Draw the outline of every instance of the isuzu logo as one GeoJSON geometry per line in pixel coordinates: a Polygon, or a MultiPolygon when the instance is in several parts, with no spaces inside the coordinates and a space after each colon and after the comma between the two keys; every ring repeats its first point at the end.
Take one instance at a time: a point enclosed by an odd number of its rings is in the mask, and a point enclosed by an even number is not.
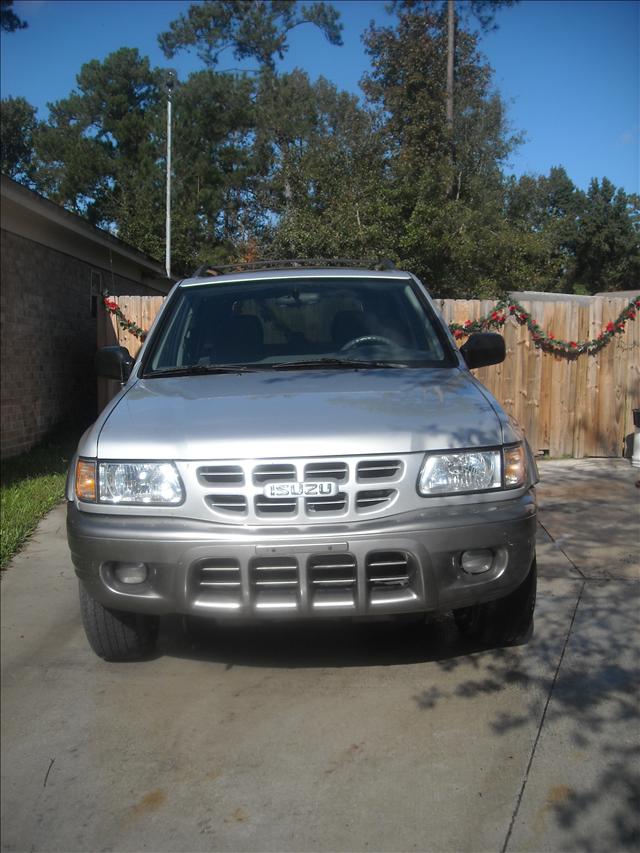
{"type": "Polygon", "coordinates": [[[279,482],[269,483],[265,483],[263,491],[264,495],[269,498],[302,497],[335,496],[338,492],[338,486],[336,482],[332,481],[316,481],[314,482],[291,482],[283,483],[279,482]]]}

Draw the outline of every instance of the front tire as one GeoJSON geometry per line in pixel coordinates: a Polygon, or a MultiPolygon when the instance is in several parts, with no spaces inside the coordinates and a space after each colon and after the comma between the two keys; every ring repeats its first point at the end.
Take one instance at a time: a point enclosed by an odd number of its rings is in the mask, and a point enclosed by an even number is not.
{"type": "Polygon", "coordinates": [[[459,631],[464,636],[489,647],[511,646],[525,644],[531,638],[533,631],[533,616],[536,598],[537,580],[537,569],[535,556],[529,572],[521,585],[504,598],[455,610],[453,614],[459,631]]]}
{"type": "Polygon", "coordinates": [[[88,641],[95,653],[106,661],[119,662],[138,660],[148,656],[153,652],[157,640],[159,620],[157,616],[132,613],[107,608],[91,596],[81,582],[79,586],[80,606],[83,625],[88,641]]]}

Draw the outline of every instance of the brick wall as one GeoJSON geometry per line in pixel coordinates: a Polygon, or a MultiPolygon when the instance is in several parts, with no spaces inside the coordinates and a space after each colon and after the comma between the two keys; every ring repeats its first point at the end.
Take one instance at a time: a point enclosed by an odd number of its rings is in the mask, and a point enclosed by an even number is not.
{"type": "Polygon", "coordinates": [[[150,292],[145,287],[80,260],[2,229],[0,251],[1,428],[0,439],[0,454],[3,458],[15,455],[32,447],[53,427],[62,422],[72,421],[83,427],[96,417],[96,381],[93,364],[96,347],[95,299],[92,307],[92,284],[95,297],[103,287],[113,294],[142,294],[150,292]]]}

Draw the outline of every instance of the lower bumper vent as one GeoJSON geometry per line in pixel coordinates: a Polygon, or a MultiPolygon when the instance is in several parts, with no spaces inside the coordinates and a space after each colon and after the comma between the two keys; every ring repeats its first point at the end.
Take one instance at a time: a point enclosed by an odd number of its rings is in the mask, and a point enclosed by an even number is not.
{"type": "Polygon", "coordinates": [[[257,609],[288,609],[297,607],[299,583],[298,564],[295,558],[273,557],[275,558],[257,558],[250,562],[249,571],[252,599],[257,609]]]}
{"type": "Polygon", "coordinates": [[[366,613],[370,607],[380,612],[381,608],[400,608],[419,599],[421,584],[417,559],[407,551],[371,551],[362,557],[364,564],[358,562],[357,555],[347,552],[314,553],[307,556],[251,556],[246,564],[231,556],[201,559],[193,567],[190,586],[193,604],[205,610],[241,610],[246,613],[263,611],[316,612],[366,613]]]}
{"type": "Polygon", "coordinates": [[[334,607],[355,608],[357,581],[357,566],[356,559],[352,554],[328,554],[314,555],[308,562],[308,581],[310,589],[310,598],[313,609],[317,609],[334,607]]]}
{"type": "Polygon", "coordinates": [[[196,603],[211,607],[218,607],[222,609],[237,609],[241,606],[242,594],[241,572],[239,563],[231,558],[220,558],[204,561],[198,566],[195,573],[196,603]]]}
{"type": "Polygon", "coordinates": [[[407,554],[400,552],[373,552],[367,555],[366,568],[366,576],[369,587],[396,588],[408,587],[410,583],[411,567],[407,554]]]}

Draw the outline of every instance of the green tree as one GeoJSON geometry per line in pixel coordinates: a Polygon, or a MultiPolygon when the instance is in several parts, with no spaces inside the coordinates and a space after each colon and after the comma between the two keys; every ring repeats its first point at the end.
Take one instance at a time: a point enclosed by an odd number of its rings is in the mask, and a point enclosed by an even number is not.
{"type": "Polygon", "coordinates": [[[383,253],[386,239],[384,200],[381,193],[386,167],[386,149],[373,115],[359,106],[356,97],[337,90],[335,86],[322,78],[312,83],[304,72],[298,70],[279,77],[267,73],[262,76],[256,102],[258,113],[257,147],[261,150],[263,162],[268,164],[262,184],[262,204],[276,218],[276,225],[264,230],[269,254],[284,257],[336,257],[375,256],[383,253]]]}
{"type": "MultiPolygon", "coordinates": [[[[45,194],[160,260],[164,256],[165,237],[166,114],[165,73],[152,67],[135,49],[123,48],[101,61],[88,62],[77,77],[77,88],[70,96],[50,106],[50,120],[37,134],[37,187],[45,194]]],[[[172,211],[172,268],[181,273],[191,272],[203,259],[225,260],[233,253],[235,243],[244,239],[258,217],[251,205],[250,183],[257,170],[251,139],[255,123],[253,99],[256,83],[244,76],[203,71],[191,75],[185,83],[177,83],[173,96],[174,113],[172,211]]]]}
{"type": "Polygon", "coordinates": [[[492,86],[492,71],[479,54],[477,36],[458,25],[456,50],[457,114],[452,137],[446,113],[447,20],[435,3],[404,3],[397,5],[396,27],[370,28],[364,42],[372,61],[372,70],[361,83],[370,103],[381,110],[385,117],[391,160],[386,195],[394,209],[396,259],[419,273],[439,296],[474,295],[497,295],[520,279],[532,248],[529,241],[510,228],[504,212],[504,190],[503,167],[520,138],[509,131],[504,105],[492,86]]]}
{"type": "MultiPolygon", "coordinates": [[[[320,27],[333,43],[341,43],[337,11],[321,2],[299,7],[295,2],[268,2],[208,2],[194,5],[160,39],[167,56],[189,46],[196,46],[209,68],[176,85],[173,97],[174,123],[172,231],[172,266],[176,271],[189,272],[203,259],[227,259],[253,234],[260,232],[269,214],[264,205],[266,176],[270,168],[264,144],[256,145],[257,83],[245,74],[221,73],[215,70],[220,53],[229,47],[238,59],[254,56],[263,68],[271,69],[275,56],[284,56],[289,30],[307,21],[320,27]]],[[[134,49],[122,48],[101,62],[93,60],[81,68],[75,89],[67,98],[50,105],[50,118],[35,134],[36,159],[32,170],[38,190],[159,259],[164,254],[166,137],[164,74],[134,49]]]]}
{"type": "Polygon", "coordinates": [[[28,183],[33,163],[34,134],[39,126],[36,109],[22,97],[15,98],[9,97],[1,101],[0,108],[0,133],[1,171],[10,177],[28,183]]]}
{"type": "Polygon", "coordinates": [[[13,32],[17,30],[27,28],[28,26],[27,22],[22,20],[12,9],[13,4],[13,0],[0,0],[0,30],[7,32],[13,32]]]}
{"type": "Polygon", "coordinates": [[[167,57],[172,58],[179,50],[194,48],[206,67],[213,68],[218,66],[222,52],[230,49],[236,60],[255,58],[261,66],[273,69],[276,55],[281,60],[288,49],[287,38],[292,29],[306,23],[310,23],[320,28],[330,42],[337,45],[342,44],[339,15],[333,6],[319,1],[301,6],[294,0],[204,0],[204,2],[191,4],[187,13],[171,23],[168,31],[161,34],[158,39],[161,48],[167,57]]]}
{"type": "Polygon", "coordinates": [[[40,189],[51,198],[86,216],[95,224],[113,228],[121,237],[157,257],[162,244],[155,213],[161,201],[158,161],[162,156],[159,120],[161,100],[161,72],[151,69],[148,59],[140,57],[136,49],[122,48],[101,62],[94,60],[84,65],[77,77],[77,88],[68,97],[50,105],[50,117],[47,125],[41,128],[36,138],[38,161],[35,177],[40,189]]]}
{"type": "Polygon", "coordinates": [[[175,113],[174,158],[173,246],[176,258],[184,271],[191,271],[202,262],[227,260],[235,253],[235,246],[244,242],[258,229],[263,215],[255,202],[255,181],[261,167],[253,142],[255,130],[255,83],[246,77],[227,74],[223,75],[208,70],[192,74],[187,81],[176,89],[173,100],[175,113]]]}
{"type": "Polygon", "coordinates": [[[548,176],[523,176],[518,181],[512,179],[507,190],[507,212],[510,222],[517,230],[546,247],[546,257],[541,254],[536,271],[542,276],[545,289],[567,292],[590,293],[609,290],[632,289],[638,286],[640,257],[640,213],[638,196],[626,193],[606,179],[592,181],[586,193],[576,187],[562,167],[553,167],[548,176]]]}
{"type": "Polygon", "coordinates": [[[578,221],[575,249],[575,259],[570,278],[575,289],[585,289],[590,293],[614,290],[637,289],[640,284],[640,197],[615,187],[606,177],[600,181],[594,178],[591,182],[585,197],[585,204],[578,221]]]}
{"type": "Polygon", "coordinates": [[[574,264],[579,218],[584,207],[584,194],[574,184],[563,167],[553,167],[547,176],[521,176],[518,180],[511,178],[506,185],[506,210],[509,223],[521,234],[526,236],[541,249],[531,267],[531,277],[538,282],[535,289],[565,292],[572,290],[571,277],[574,264]]]}

